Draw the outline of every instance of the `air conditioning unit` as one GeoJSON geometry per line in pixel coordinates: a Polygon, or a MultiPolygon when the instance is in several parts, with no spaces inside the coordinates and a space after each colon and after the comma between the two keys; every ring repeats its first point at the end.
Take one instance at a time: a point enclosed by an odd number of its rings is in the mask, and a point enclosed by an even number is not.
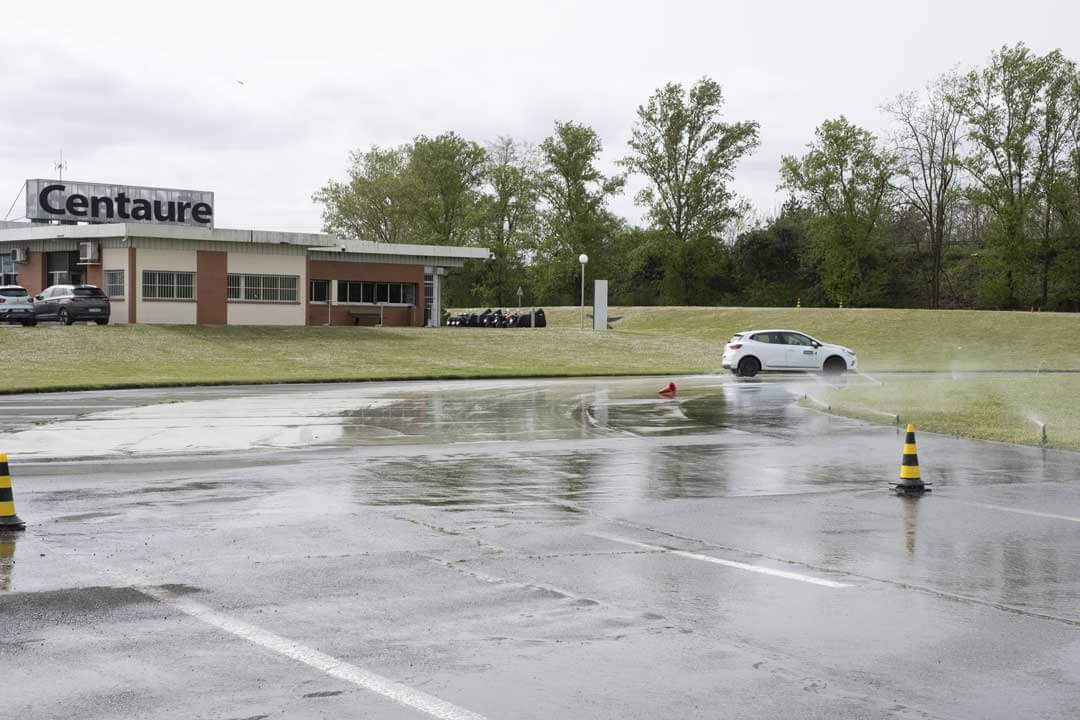
{"type": "Polygon", "coordinates": [[[79,248],[80,264],[98,264],[100,255],[98,243],[86,241],[79,243],[79,248]]]}
{"type": "Polygon", "coordinates": [[[19,263],[27,263],[29,260],[29,253],[27,248],[19,247],[14,248],[12,253],[14,262],[19,263]]]}

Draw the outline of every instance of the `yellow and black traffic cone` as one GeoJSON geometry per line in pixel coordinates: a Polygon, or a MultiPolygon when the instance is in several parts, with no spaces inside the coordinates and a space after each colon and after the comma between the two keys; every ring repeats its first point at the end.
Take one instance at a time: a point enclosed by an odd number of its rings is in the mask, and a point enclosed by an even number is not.
{"type": "Polygon", "coordinates": [[[16,515],[7,456],[5,453],[0,453],[0,530],[25,530],[25,523],[16,515]]]}
{"type": "Polygon", "coordinates": [[[919,494],[931,491],[921,479],[917,451],[914,425],[909,423],[906,430],[905,443],[903,449],[902,463],[900,469],[900,481],[893,487],[899,494],[919,494]]]}

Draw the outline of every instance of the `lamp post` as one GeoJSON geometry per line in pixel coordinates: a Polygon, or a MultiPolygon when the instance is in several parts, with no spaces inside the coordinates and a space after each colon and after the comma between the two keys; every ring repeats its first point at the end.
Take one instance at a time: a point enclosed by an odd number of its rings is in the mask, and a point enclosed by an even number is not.
{"type": "Polygon", "coordinates": [[[580,328],[584,330],[584,306],[585,284],[585,267],[588,261],[588,257],[585,253],[580,254],[578,259],[581,264],[581,294],[580,317],[580,328]]]}

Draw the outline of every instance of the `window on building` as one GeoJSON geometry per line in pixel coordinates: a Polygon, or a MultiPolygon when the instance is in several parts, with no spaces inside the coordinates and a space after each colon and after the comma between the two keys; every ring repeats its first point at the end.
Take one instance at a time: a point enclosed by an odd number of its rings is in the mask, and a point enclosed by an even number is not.
{"type": "Polygon", "coordinates": [[[294,303],[299,302],[298,293],[299,276],[278,275],[234,274],[230,273],[227,277],[227,299],[237,301],[272,302],[294,303]]]}
{"type": "Polygon", "coordinates": [[[159,271],[143,270],[142,297],[145,300],[194,300],[195,272],[169,271],[159,271]]]}
{"type": "Polygon", "coordinates": [[[309,299],[310,302],[326,303],[329,298],[329,280],[310,280],[309,299]]]}
{"type": "Polygon", "coordinates": [[[414,305],[416,296],[416,285],[407,283],[378,283],[359,281],[338,281],[337,288],[337,301],[341,303],[370,304],[414,305]]]}
{"type": "Polygon", "coordinates": [[[13,254],[0,254],[0,285],[18,285],[18,268],[15,262],[13,254]]]}
{"type": "Polygon", "coordinates": [[[241,289],[241,276],[236,274],[227,274],[227,299],[232,300],[239,300],[242,298],[241,289]]]}
{"type": "Polygon", "coordinates": [[[105,288],[105,292],[111,298],[123,299],[125,296],[125,287],[124,283],[125,275],[125,270],[104,270],[105,288]]]}
{"type": "Polygon", "coordinates": [[[432,323],[432,308],[434,293],[434,274],[426,274],[424,281],[424,325],[429,327],[432,323]]]}

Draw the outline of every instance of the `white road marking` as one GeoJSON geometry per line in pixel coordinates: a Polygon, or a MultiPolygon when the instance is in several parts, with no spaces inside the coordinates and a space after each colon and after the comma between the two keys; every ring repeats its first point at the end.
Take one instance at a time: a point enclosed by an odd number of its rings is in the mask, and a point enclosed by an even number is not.
{"type": "Polygon", "coordinates": [[[225,615],[195,601],[153,586],[134,586],[136,590],[157,601],[171,606],[200,621],[365,690],[372,692],[441,720],[486,720],[483,716],[423,692],[348,663],[259,627],[225,615]]]}
{"type": "Polygon", "coordinates": [[[976,503],[972,502],[958,501],[962,504],[977,507],[1025,515],[1062,520],[1080,523],[1080,517],[1067,516],[1063,515],[1022,509],[983,503],[976,503]]]}
{"type": "Polygon", "coordinates": [[[644,543],[624,538],[600,534],[591,534],[595,537],[646,549],[676,555],[686,558],[787,579],[794,580],[831,588],[851,588],[851,584],[829,580],[793,572],[775,569],[763,566],[722,559],[706,555],[644,543]]]}

